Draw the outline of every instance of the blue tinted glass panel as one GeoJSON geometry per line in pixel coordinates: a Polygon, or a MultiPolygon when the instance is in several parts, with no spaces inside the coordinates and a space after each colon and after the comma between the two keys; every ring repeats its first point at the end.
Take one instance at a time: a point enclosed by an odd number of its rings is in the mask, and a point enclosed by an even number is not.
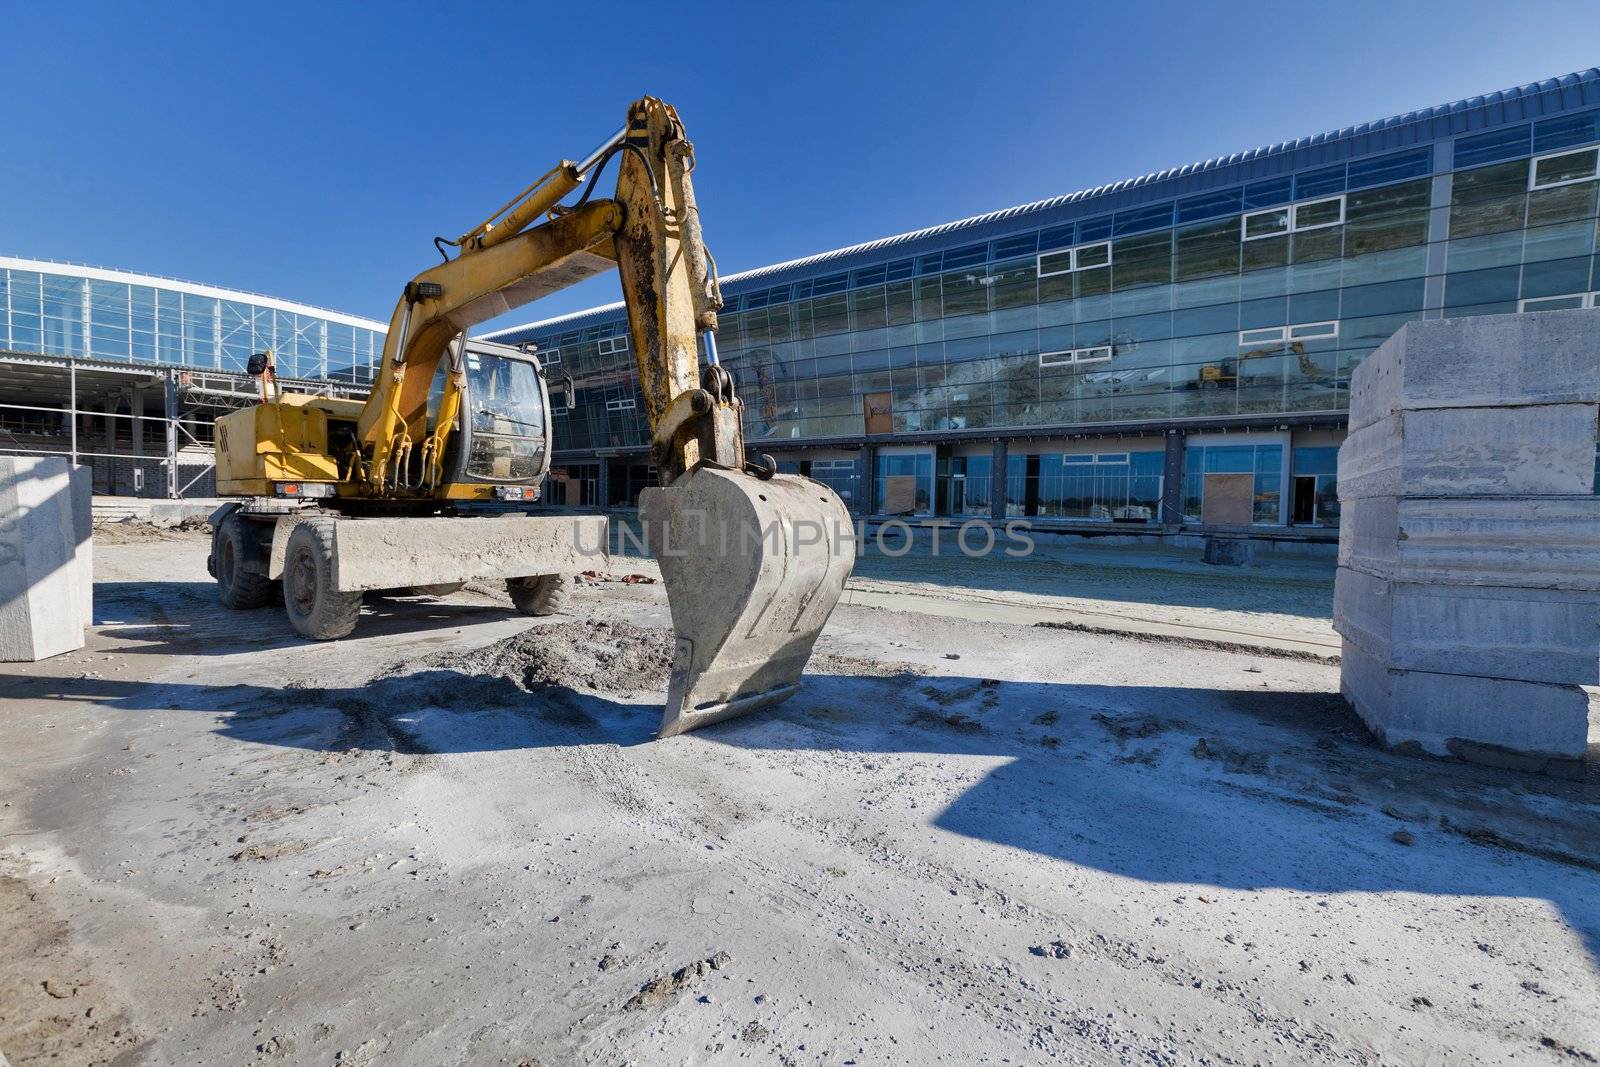
{"type": "Polygon", "coordinates": [[[766,307],[769,302],[769,294],[765,291],[749,294],[745,299],[744,307],[748,309],[757,309],[766,307]]]}
{"type": "Polygon", "coordinates": [[[820,295],[842,292],[848,287],[849,274],[840,274],[828,277],[816,279],[813,285],[813,294],[820,295]]]}
{"type": "Polygon", "coordinates": [[[1038,247],[1042,251],[1074,244],[1076,228],[1074,224],[1069,224],[1043,230],[1039,235],[1038,247]]]}
{"type": "Polygon", "coordinates": [[[1454,143],[1454,166],[1459,169],[1529,154],[1531,150],[1531,124],[1523,124],[1468,137],[1458,137],[1454,143]]]}
{"type": "Polygon", "coordinates": [[[1590,111],[1583,113],[1545,120],[1534,124],[1532,148],[1535,154],[1600,140],[1600,111],[1590,111]]]}
{"type": "Polygon", "coordinates": [[[1431,172],[1432,158],[1432,148],[1424,148],[1350,163],[1348,170],[1348,188],[1353,189],[1384,184],[1405,179],[1424,176],[1431,172]]]}
{"type": "Polygon", "coordinates": [[[1152,229],[1171,226],[1173,215],[1173,203],[1166,203],[1152,207],[1116,213],[1113,233],[1117,236],[1152,229]]]}
{"type": "Polygon", "coordinates": [[[1086,243],[1106,239],[1112,235],[1112,220],[1110,216],[1100,218],[1084,220],[1078,223],[1078,243],[1086,243]]]}
{"type": "Polygon", "coordinates": [[[1253,183],[1245,186],[1243,205],[1245,210],[1275,206],[1289,201],[1293,199],[1291,178],[1285,178],[1253,183]]]}
{"type": "Polygon", "coordinates": [[[1341,165],[1316,171],[1301,173],[1295,176],[1295,198],[1300,199],[1343,192],[1345,188],[1345,165],[1341,165]]]}
{"type": "Polygon", "coordinates": [[[1033,233],[994,242],[993,255],[996,260],[1006,259],[1018,256],[1034,254],[1038,248],[1038,235],[1033,233]]]}
{"type": "Polygon", "coordinates": [[[917,262],[917,274],[923,274],[939,273],[941,269],[942,257],[939,253],[920,257],[917,262]]]}
{"type": "Polygon", "coordinates": [[[913,273],[913,261],[908,259],[889,264],[886,270],[886,278],[890,281],[900,280],[911,277],[913,273]]]}
{"type": "Polygon", "coordinates": [[[856,271],[853,278],[853,286],[866,286],[884,283],[885,277],[885,269],[882,265],[874,268],[868,268],[856,271]]]}
{"type": "Polygon", "coordinates": [[[1243,196],[1243,188],[1235,188],[1188,198],[1177,202],[1177,222],[1184,223],[1238,213],[1242,210],[1243,196]]]}
{"type": "Polygon", "coordinates": [[[944,269],[949,269],[985,263],[987,261],[988,249],[987,244],[971,246],[944,252],[944,269]]]}

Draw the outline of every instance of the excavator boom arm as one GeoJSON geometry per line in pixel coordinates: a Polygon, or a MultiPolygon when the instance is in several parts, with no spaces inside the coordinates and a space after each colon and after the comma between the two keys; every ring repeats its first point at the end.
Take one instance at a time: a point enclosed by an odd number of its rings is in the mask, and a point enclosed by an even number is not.
{"type": "Polygon", "coordinates": [[[705,247],[693,185],[694,150],[673,107],[647,96],[631,105],[624,128],[579,163],[564,160],[493,215],[452,242],[460,253],[408,282],[392,318],[380,369],[356,430],[365,461],[352,467],[378,497],[411,485],[401,474],[421,463],[429,490],[442,480],[444,450],[459,414],[465,384],[460,342],[474,325],[614,266],[619,272],[633,352],[660,486],[642,493],[639,507],[667,589],[677,640],[661,733],[669,735],[781,701],[794,693],[815,641],[838,600],[853,563],[853,529],[843,503],[828,487],[805,478],[777,474],[773,464],[747,464],[734,379],[719,361],[714,335],[721,301],[714,263],[705,247]],[[612,157],[619,159],[614,198],[592,199],[594,178],[612,157]],[[443,358],[451,359],[439,408],[428,428],[428,393],[443,358]],[[560,203],[586,180],[591,184],[570,207],[560,203]]]}

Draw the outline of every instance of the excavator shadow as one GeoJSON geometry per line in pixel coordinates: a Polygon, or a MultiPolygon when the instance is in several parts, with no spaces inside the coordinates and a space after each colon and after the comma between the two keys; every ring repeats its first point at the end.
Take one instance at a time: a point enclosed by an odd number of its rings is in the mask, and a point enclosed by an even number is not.
{"type": "MultiPolygon", "coordinates": [[[[95,624],[115,643],[115,652],[148,655],[228,655],[311,644],[295,633],[281,605],[275,603],[252,611],[229,611],[220,607],[213,582],[156,581],[96,583],[95,624]]],[[[511,607],[487,601],[470,604],[430,597],[369,593],[364,596],[360,625],[350,642],[459,627],[518,616],[511,607]]]]}
{"type": "Polygon", "coordinates": [[[0,688],[24,699],[61,699],[137,711],[189,710],[221,715],[218,733],[247,744],[345,752],[372,751],[413,754],[521,753],[531,777],[563,774],[568,750],[612,751],[676,802],[716,765],[720,788],[748,798],[775,819],[810,817],[821,803],[848,820],[852,794],[907,841],[946,834],[972,841],[997,863],[1012,851],[1148,883],[1302,893],[1306,909],[1360,907],[1360,898],[1333,899],[1336,894],[1401,893],[1509,902],[1532,897],[1550,901],[1595,956],[1600,956],[1600,898],[1593,893],[1600,851],[1592,820],[1600,807],[1600,774],[1592,764],[1582,781],[1562,781],[1394,754],[1374,747],[1336,694],[1235,688],[1044,683],[907,673],[808,674],[801,694],[775,709],[705,728],[686,738],[650,743],[660,718],[659,694],[602,694],[493,674],[427,669],[340,688],[149,683],[97,678],[0,677],[0,688]],[[826,757],[826,771],[817,774],[812,752],[826,757]],[[708,763],[708,745],[723,751],[708,763]]]}

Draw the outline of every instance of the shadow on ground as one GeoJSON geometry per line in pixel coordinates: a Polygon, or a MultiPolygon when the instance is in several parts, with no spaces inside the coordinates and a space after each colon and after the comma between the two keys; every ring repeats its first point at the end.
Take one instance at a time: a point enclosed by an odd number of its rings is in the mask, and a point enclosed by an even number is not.
{"type": "MultiPolygon", "coordinates": [[[[979,759],[983,777],[941,798],[933,827],[985,843],[1151,882],[1322,893],[1385,892],[1549,899],[1600,955],[1600,771],[1592,758],[1584,780],[1570,782],[1399,755],[1375,749],[1344,702],[1333,692],[1272,692],[1230,666],[1192,687],[1047,683],[927,674],[915,667],[888,674],[882,664],[823,655],[798,698],[767,712],[705,728],[687,739],[651,742],[660,717],[659,695],[606,696],[504,674],[425,668],[346,687],[211,684],[197,680],[151,683],[106,678],[0,675],[0,691],[18,699],[69,701],[134,712],[182,710],[216,715],[220,735],[251,744],[331,751],[370,750],[445,755],[571,747],[661,745],[641,752],[641,765],[671,760],[674,746],[710,743],[738,750],[872,755],[853,766],[881,782],[883,757],[959,756],[979,759]]],[[[193,651],[192,642],[224,655],[264,647],[237,626],[238,613],[194,614],[192,624],[165,623],[147,614],[192,594],[191,583],[168,583],[148,595],[107,599],[112,635],[141,634],[125,651],[193,651]]],[[[364,623],[405,632],[496,609],[394,600],[364,623]]]]}
{"type": "MultiPolygon", "coordinates": [[[[114,643],[111,650],[121,654],[176,655],[224,655],[306,645],[308,640],[295,633],[280,603],[248,611],[228,611],[219,605],[214,582],[161,581],[96,583],[95,622],[114,643]]],[[[518,617],[513,608],[492,603],[465,604],[425,597],[370,593],[365,595],[356,639],[455,628],[496,618],[518,617]]]]}

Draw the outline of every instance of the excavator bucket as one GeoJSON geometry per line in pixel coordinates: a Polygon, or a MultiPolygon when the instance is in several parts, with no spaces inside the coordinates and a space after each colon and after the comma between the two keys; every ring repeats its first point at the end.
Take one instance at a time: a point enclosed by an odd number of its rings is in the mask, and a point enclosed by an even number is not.
{"type": "Polygon", "coordinates": [[[659,737],[667,737],[781,702],[796,693],[814,645],[840,597],[854,562],[855,534],[845,505],[828,486],[804,477],[781,475],[765,478],[704,465],[682,476],[671,487],[646,489],[639,500],[650,546],[661,567],[676,636],[675,655],[659,737]]]}

